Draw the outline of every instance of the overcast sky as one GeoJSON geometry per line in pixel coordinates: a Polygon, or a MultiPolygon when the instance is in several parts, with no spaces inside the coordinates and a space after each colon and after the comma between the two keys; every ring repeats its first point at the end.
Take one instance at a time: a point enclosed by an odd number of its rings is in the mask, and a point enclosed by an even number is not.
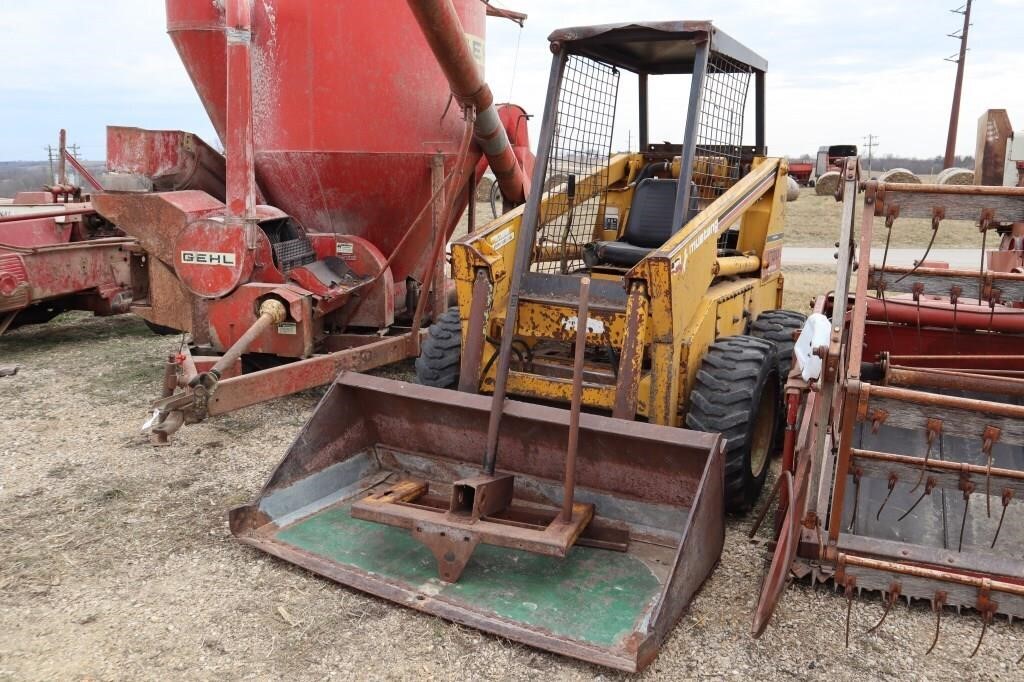
{"type": "MultiPolygon", "coordinates": [[[[960,28],[961,16],[949,13],[958,0],[865,0],[856,4],[819,0],[646,0],[505,0],[497,4],[530,14],[524,29],[501,19],[488,19],[487,76],[498,101],[512,100],[540,114],[550,59],[545,37],[556,27],[636,20],[708,19],[769,60],[767,141],[772,154],[799,155],[830,143],[860,143],[869,132],[880,137],[876,154],[936,156],[944,149],[956,65],[942,60],[956,52],[959,43],[946,35],[960,28]]],[[[165,32],[163,0],[49,0],[45,3],[0,0],[0,160],[45,158],[44,146],[56,142],[57,131],[62,125],[87,159],[103,159],[106,124],[190,130],[211,141],[217,138],[165,32]]],[[[957,148],[959,154],[974,153],[977,118],[988,108],[1007,108],[1015,128],[1024,128],[1024,47],[1021,42],[1024,0],[975,0],[957,148]]],[[[674,114],[680,101],[665,95],[652,111],[652,140],[679,140],[681,125],[674,114]]],[[[636,123],[631,104],[622,108],[617,124],[616,147],[623,147],[628,135],[635,141],[636,123]]],[[[323,0],[373,3],[378,0],[323,0]]]]}

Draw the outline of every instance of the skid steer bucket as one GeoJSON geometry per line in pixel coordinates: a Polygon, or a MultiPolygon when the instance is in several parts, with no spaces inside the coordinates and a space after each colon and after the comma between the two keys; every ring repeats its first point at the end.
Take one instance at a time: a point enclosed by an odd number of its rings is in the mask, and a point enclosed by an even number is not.
{"type": "Polygon", "coordinates": [[[483,515],[476,524],[505,529],[505,541],[470,532],[473,548],[457,581],[444,581],[438,572],[444,558],[431,553],[429,532],[435,519],[444,526],[453,483],[479,478],[480,456],[486,445],[492,398],[351,373],[341,373],[253,503],[230,512],[231,532],[242,542],[354,588],[472,627],[555,652],[631,672],[646,666],[718,560],[724,540],[722,436],[589,414],[580,414],[573,507],[593,509],[593,517],[562,556],[519,549],[515,538],[553,526],[563,499],[563,466],[570,429],[570,411],[508,400],[504,403],[496,478],[514,477],[513,503],[493,516],[483,515]],[[356,508],[393,496],[403,523],[376,523],[358,518],[356,508]],[[402,493],[414,489],[420,492],[413,501],[403,501],[402,493]]]}

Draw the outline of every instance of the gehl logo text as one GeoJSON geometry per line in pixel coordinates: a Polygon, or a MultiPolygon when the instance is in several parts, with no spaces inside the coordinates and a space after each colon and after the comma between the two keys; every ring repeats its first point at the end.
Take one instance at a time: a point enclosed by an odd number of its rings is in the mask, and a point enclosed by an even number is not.
{"type": "Polygon", "coordinates": [[[236,265],[235,253],[192,251],[181,251],[181,262],[189,264],[218,265],[232,266],[236,265]]]}

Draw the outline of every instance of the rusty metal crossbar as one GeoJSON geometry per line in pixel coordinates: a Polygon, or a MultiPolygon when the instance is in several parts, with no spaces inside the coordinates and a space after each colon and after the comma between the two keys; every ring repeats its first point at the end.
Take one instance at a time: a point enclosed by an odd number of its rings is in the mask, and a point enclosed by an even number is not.
{"type": "MultiPolygon", "coordinates": [[[[515,476],[495,474],[498,432],[505,400],[502,393],[496,393],[492,401],[487,447],[479,475],[453,482],[449,503],[446,509],[421,503],[429,493],[429,485],[423,481],[406,480],[386,490],[372,493],[352,506],[351,513],[354,518],[410,529],[414,538],[429,548],[437,561],[441,579],[446,582],[457,582],[477,545],[481,543],[563,558],[595,517],[594,504],[574,502],[578,445],[591,281],[588,276],[580,279],[578,311],[579,324],[576,333],[567,447],[563,480],[562,508],[551,518],[542,523],[526,523],[516,518],[514,506],[515,476]]],[[[507,348],[499,360],[500,369],[506,376],[509,371],[509,352],[507,348]]],[[[620,542],[623,552],[628,541],[628,534],[620,542]]]]}

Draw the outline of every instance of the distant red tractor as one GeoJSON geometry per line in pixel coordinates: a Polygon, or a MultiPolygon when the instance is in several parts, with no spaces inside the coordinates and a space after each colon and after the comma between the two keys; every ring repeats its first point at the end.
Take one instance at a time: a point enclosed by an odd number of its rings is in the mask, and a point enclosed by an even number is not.
{"type": "Polygon", "coordinates": [[[800,186],[809,186],[811,182],[811,178],[814,168],[814,163],[807,161],[797,161],[789,160],[788,173],[800,186]]]}

